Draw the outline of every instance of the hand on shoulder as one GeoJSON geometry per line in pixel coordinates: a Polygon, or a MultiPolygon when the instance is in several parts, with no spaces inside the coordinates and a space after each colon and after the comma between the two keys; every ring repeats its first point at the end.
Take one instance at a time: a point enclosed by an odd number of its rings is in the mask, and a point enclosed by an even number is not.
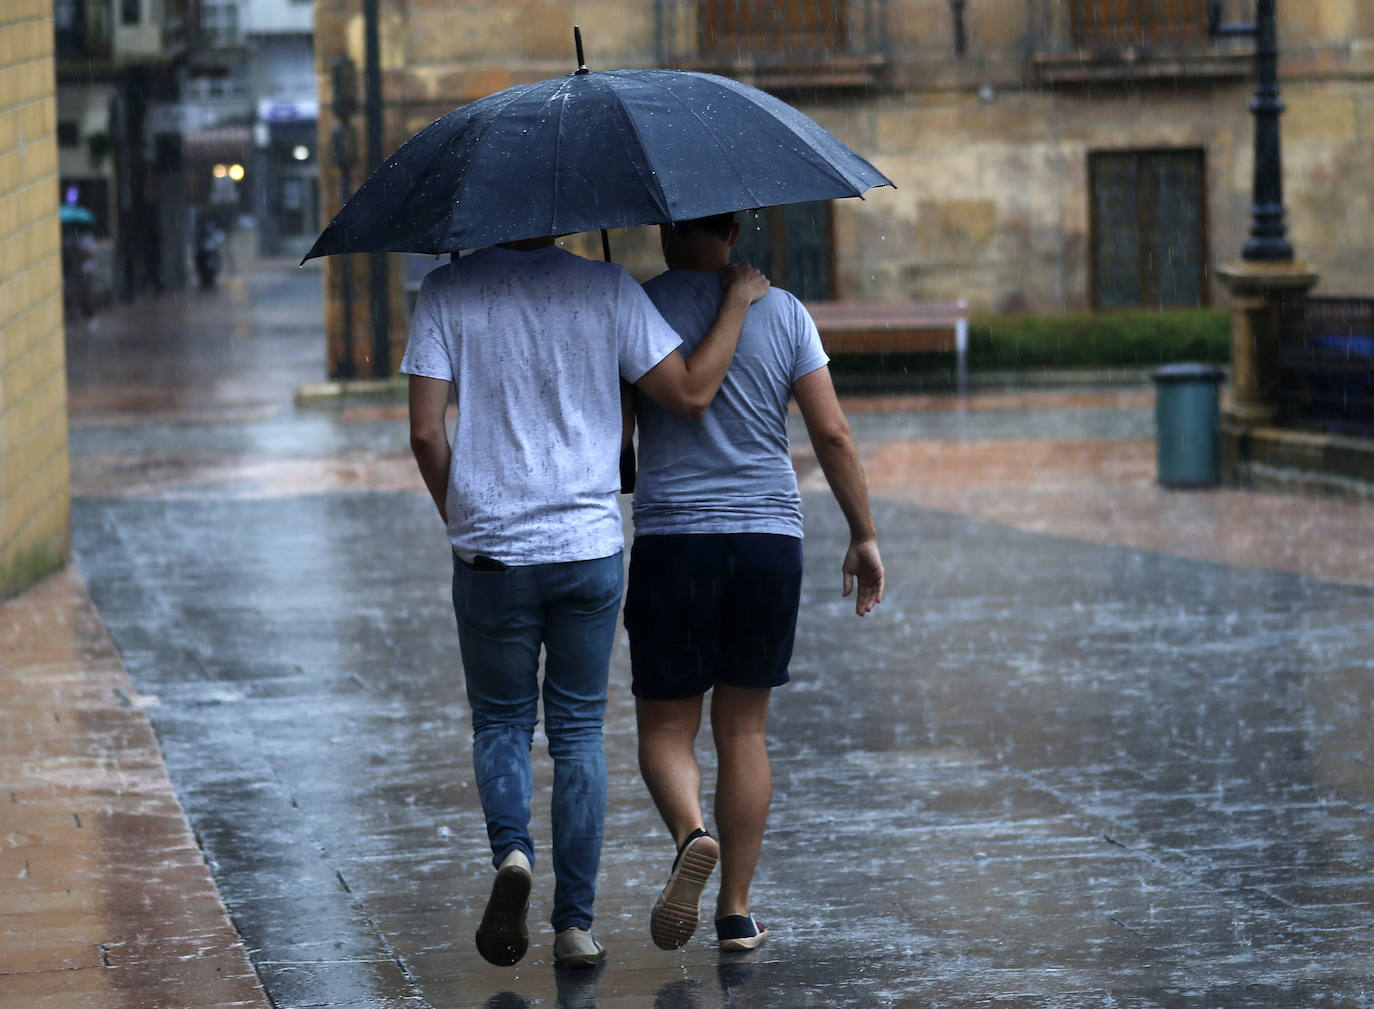
{"type": "Polygon", "coordinates": [[[767,277],[753,265],[745,263],[729,264],[719,271],[722,286],[728,295],[747,297],[749,305],[755,303],[766,295],[771,286],[767,277]]]}

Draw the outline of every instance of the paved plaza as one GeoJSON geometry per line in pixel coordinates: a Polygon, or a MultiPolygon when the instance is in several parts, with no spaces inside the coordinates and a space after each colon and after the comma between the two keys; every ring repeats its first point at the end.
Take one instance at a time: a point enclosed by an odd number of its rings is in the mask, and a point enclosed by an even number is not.
{"type": "MultiPolygon", "coordinates": [[[[1264,493],[1165,490],[1154,484],[1153,395],[1148,386],[846,399],[868,472],[889,580],[887,600],[863,621],[838,594],[845,529],[798,423],[793,451],[806,505],[806,572],[792,683],[775,693],[770,726],[775,797],[753,898],[771,938],[754,954],[718,955],[706,928],[677,953],[652,947],[646,918],[674,852],[638,776],[626,641],[616,642],[605,738],[611,782],[596,931],[610,954],[602,969],[580,974],[553,969],[547,806],[536,801],[531,953],[511,970],[487,966],[471,942],[491,884],[491,865],[471,773],[469,729],[441,529],[408,452],[403,404],[361,399],[295,404],[295,389],[323,375],[320,273],[274,262],[231,276],[219,292],[169,297],[107,313],[69,335],[74,565],[0,608],[0,1009],[211,1007],[393,1009],[799,1009],[803,1007],[1293,1009],[1374,1005],[1374,505],[1264,493]]],[[[536,793],[546,795],[552,776],[542,737],[536,736],[536,793]]]]}

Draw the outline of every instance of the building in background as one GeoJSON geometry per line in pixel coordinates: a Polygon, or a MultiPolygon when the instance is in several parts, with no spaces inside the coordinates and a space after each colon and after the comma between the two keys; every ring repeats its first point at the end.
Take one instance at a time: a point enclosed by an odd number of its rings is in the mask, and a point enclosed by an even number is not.
{"type": "Polygon", "coordinates": [[[186,286],[192,240],[199,217],[211,216],[230,237],[229,256],[297,254],[317,228],[319,214],[315,143],[316,96],[312,52],[312,8],[309,0],[53,0],[57,66],[62,199],[91,212],[100,291],[123,298],[186,286]]]}
{"type": "Polygon", "coordinates": [[[50,0],[56,63],[61,200],[69,206],[80,206],[93,215],[98,285],[123,299],[184,284],[187,223],[179,97],[179,69],[188,49],[187,16],[194,0],[50,0]]]}
{"type": "Polygon", "coordinates": [[[259,232],[259,249],[263,255],[301,257],[318,233],[320,216],[317,141],[318,102],[314,73],[313,36],[313,8],[311,0],[243,0],[244,33],[249,43],[249,79],[255,102],[254,203],[259,232]]]}
{"type": "MultiPolygon", "coordinates": [[[[254,244],[252,170],[254,155],[253,132],[255,105],[249,72],[249,54],[242,24],[242,0],[198,0],[194,41],[182,71],[181,121],[185,140],[187,193],[193,225],[191,243],[197,230],[211,219],[226,235],[247,230],[249,248],[254,244]]],[[[244,248],[244,240],[231,243],[231,250],[244,248]]]]}
{"type": "Polygon", "coordinates": [[[318,174],[315,145],[317,108],[312,35],[313,10],[309,0],[199,0],[200,27],[183,86],[190,183],[194,213],[211,215],[226,232],[239,236],[230,246],[241,255],[298,255],[318,231],[318,174]]]}
{"type": "MultiPolygon", "coordinates": [[[[386,150],[441,114],[503,87],[573,70],[572,25],[580,24],[592,68],[667,66],[715,71],[761,86],[794,103],[876,164],[900,187],[825,206],[767,210],[748,222],[745,250],[803,298],[967,300],[976,313],[1003,313],[1203,305],[1225,299],[1214,265],[1239,251],[1249,224],[1253,40],[1213,35],[1213,7],[1230,23],[1254,16],[1250,0],[862,0],[615,0],[454,3],[437,0],[379,0],[386,150]]],[[[1279,4],[1287,196],[1292,238],[1334,291],[1374,287],[1374,235],[1367,227],[1374,189],[1374,5],[1362,0],[1305,0],[1279,4]]],[[[332,62],[342,54],[364,66],[362,4],[356,0],[316,0],[317,77],[326,108],[332,62]]],[[[654,267],[653,243],[618,235],[619,258],[641,275],[654,267]]],[[[339,175],[326,157],[322,162],[323,221],[339,206],[339,175]]],[[[329,263],[332,335],[338,331],[339,264],[329,263]]],[[[325,107],[319,134],[326,141],[336,123],[325,107]]]]}

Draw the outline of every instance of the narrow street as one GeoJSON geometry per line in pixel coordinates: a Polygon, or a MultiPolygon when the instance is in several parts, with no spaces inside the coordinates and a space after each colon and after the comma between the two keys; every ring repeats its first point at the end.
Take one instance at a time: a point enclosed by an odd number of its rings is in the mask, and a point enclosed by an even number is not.
{"type": "MultiPolygon", "coordinates": [[[[75,567],[40,602],[77,611],[87,589],[115,650],[90,675],[128,671],[131,704],[149,718],[171,785],[257,978],[273,1007],[665,1009],[869,1007],[1374,1007],[1374,550],[1372,505],[1235,491],[1169,492],[1154,485],[1153,391],[1139,388],[881,397],[846,402],[867,465],[889,580],[887,601],[862,622],[839,593],[845,529],[798,424],[793,448],[807,508],[806,577],[791,684],[775,693],[770,726],[775,796],[753,899],[771,938],[754,954],[718,955],[707,924],[682,952],[659,952],[648,940],[647,914],[674,855],[638,775],[626,645],[617,641],[605,738],[611,784],[596,931],[610,953],[605,967],[585,976],[553,970],[547,808],[537,802],[531,953],[514,969],[489,967],[472,948],[492,873],[471,773],[468,715],[448,593],[449,563],[441,527],[408,454],[404,405],[390,401],[295,404],[295,389],[323,378],[320,272],[274,261],[226,278],[223,288],[111,311],[68,334],[75,567]]],[[[104,989],[106,1001],[57,1000],[38,941],[25,937],[31,970],[0,975],[0,1007],[265,1005],[246,973],[224,989],[186,982],[165,962],[135,990],[104,989]]],[[[0,914],[0,964],[25,923],[0,914]]],[[[536,738],[536,791],[548,792],[551,766],[536,738]]],[[[99,759],[119,766],[121,733],[104,734],[99,759]]],[[[183,876],[169,871],[148,882],[170,900],[183,876]]],[[[57,781],[58,765],[30,758],[24,773],[57,781]]],[[[0,608],[3,623],[36,602],[24,597],[0,608]]],[[[80,626],[53,619],[44,633],[78,635],[80,626]]],[[[94,868],[66,886],[103,886],[94,868]]]]}

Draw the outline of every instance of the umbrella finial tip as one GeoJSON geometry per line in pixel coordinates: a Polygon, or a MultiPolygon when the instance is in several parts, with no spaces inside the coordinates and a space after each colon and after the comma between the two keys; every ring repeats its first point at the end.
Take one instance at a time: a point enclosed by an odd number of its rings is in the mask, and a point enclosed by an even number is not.
{"type": "Polygon", "coordinates": [[[573,28],[578,67],[576,73],[581,74],[585,74],[589,72],[585,61],[581,31],[579,26],[574,26],[573,28]]]}

